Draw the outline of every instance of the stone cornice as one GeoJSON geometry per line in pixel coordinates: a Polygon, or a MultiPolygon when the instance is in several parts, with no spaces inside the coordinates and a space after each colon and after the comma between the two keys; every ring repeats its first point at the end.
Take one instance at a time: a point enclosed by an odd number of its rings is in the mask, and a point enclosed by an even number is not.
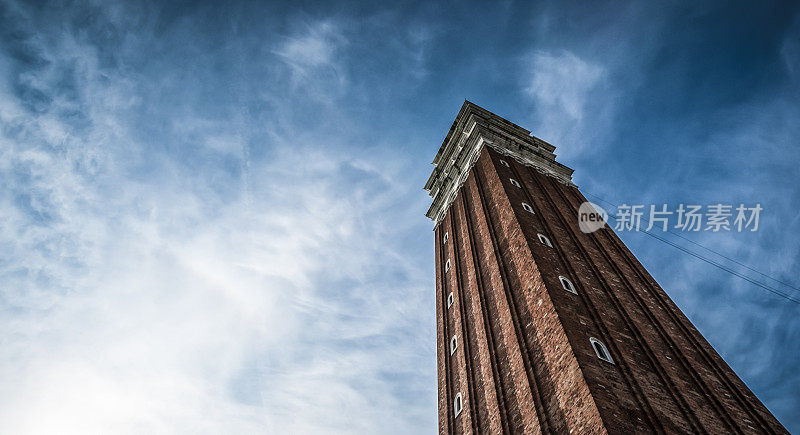
{"type": "Polygon", "coordinates": [[[433,162],[435,167],[425,186],[433,200],[432,204],[426,215],[438,226],[461,186],[466,180],[470,170],[477,160],[484,146],[489,146],[498,152],[511,158],[542,173],[553,177],[566,184],[572,184],[571,177],[573,170],[555,161],[554,146],[531,135],[529,131],[466,100],[450,129],[433,162]]]}

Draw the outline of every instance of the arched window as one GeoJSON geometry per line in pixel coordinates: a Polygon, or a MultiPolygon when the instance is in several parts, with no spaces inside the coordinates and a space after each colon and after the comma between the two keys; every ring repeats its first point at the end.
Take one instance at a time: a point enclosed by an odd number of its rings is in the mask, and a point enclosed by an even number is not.
{"type": "Polygon", "coordinates": [[[552,247],[552,245],[550,241],[547,237],[540,233],[539,232],[538,237],[541,243],[549,247],[552,247]]]}
{"type": "Polygon", "coordinates": [[[574,285],[573,284],[570,280],[563,276],[559,276],[559,279],[564,289],[572,293],[577,294],[577,292],[574,285]]]}
{"type": "Polygon", "coordinates": [[[511,184],[519,188],[521,187],[521,186],[518,181],[512,178],[510,178],[510,180],[511,184]]]}
{"type": "Polygon", "coordinates": [[[522,204],[523,209],[527,211],[528,212],[533,214],[534,212],[533,208],[528,204],[524,202],[522,204]]]}
{"type": "Polygon", "coordinates": [[[590,341],[592,346],[598,358],[604,361],[614,364],[614,362],[610,354],[606,347],[602,342],[595,338],[591,336],[590,341]]]}
{"type": "Polygon", "coordinates": [[[448,232],[445,232],[443,238],[443,244],[446,244],[448,240],[448,232]]]}
{"type": "Polygon", "coordinates": [[[452,292],[450,292],[447,298],[447,306],[449,309],[452,305],[454,301],[454,297],[452,292]]]}
{"type": "Polygon", "coordinates": [[[454,402],[454,407],[455,417],[458,417],[461,412],[463,408],[463,404],[461,392],[457,393],[454,402]]]}
{"type": "Polygon", "coordinates": [[[445,267],[445,273],[447,273],[449,271],[450,267],[450,262],[449,258],[446,262],[445,267]]]}
{"type": "Polygon", "coordinates": [[[456,351],[457,347],[457,338],[455,335],[451,338],[450,343],[450,353],[451,355],[456,351]]]}
{"type": "Polygon", "coordinates": [[[511,167],[510,166],[508,162],[504,160],[500,160],[503,165],[507,167],[511,167]]]}

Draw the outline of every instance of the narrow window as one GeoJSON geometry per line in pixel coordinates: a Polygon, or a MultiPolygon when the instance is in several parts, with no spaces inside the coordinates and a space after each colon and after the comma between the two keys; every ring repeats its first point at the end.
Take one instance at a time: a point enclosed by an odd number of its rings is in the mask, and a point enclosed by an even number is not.
{"type": "Polygon", "coordinates": [[[516,179],[511,178],[510,179],[511,184],[519,188],[522,186],[515,180],[516,179]]]}
{"type": "Polygon", "coordinates": [[[443,237],[443,244],[446,244],[448,240],[448,232],[445,232],[444,236],[443,237]]]}
{"type": "Polygon", "coordinates": [[[449,271],[450,267],[450,262],[449,258],[446,262],[445,267],[445,273],[447,273],[449,271]]]}
{"type": "Polygon", "coordinates": [[[457,392],[454,402],[454,407],[455,417],[458,417],[461,412],[463,408],[462,396],[460,392],[458,394],[457,392]]]}
{"type": "Polygon", "coordinates": [[[577,292],[573,284],[570,280],[563,276],[559,276],[559,279],[564,289],[572,293],[577,294],[577,292]]]}
{"type": "Polygon", "coordinates": [[[595,338],[591,336],[590,341],[592,346],[598,358],[604,361],[614,364],[614,362],[611,356],[606,347],[602,342],[595,338]]]}
{"type": "Polygon", "coordinates": [[[552,247],[552,245],[550,241],[547,237],[540,233],[539,232],[538,237],[541,243],[549,247],[552,247]]]}
{"type": "Polygon", "coordinates": [[[522,205],[523,209],[524,209],[528,212],[533,214],[534,212],[533,208],[528,204],[523,202],[522,205]]]}
{"type": "Polygon", "coordinates": [[[504,160],[500,160],[503,165],[507,167],[511,167],[510,166],[508,162],[504,160]]]}
{"type": "Polygon", "coordinates": [[[450,353],[451,355],[456,351],[457,347],[457,339],[455,335],[451,338],[450,343],[450,353]]]}
{"type": "Polygon", "coordinates": [[[452,292],[450,292],[447,298],[447,306],[449,309],[452,305],[454,301],[454,297],[452,292]]]}

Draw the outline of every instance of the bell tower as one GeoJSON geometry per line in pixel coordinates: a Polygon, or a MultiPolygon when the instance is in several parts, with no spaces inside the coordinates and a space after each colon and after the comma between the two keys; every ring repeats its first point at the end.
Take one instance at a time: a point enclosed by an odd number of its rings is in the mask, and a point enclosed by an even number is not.
{"type": "Polygon", "coordinates": [[[554,146],[535,137],[530,132],[471,103],[465,101],[432,164],[436,165],[425,187],[434,200],[427,214],[435,223],[438,393],[439,431],[447,433],[788,433],[727,365],[609,227],[585,234],[578,226],[578,209],[586,200],[571,180],[572,170],[555,160],[554,146]]]}

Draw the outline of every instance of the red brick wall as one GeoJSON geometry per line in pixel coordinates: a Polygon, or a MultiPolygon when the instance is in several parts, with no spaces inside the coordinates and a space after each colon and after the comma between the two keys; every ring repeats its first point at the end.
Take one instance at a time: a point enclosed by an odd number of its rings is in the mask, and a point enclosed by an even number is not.
{"type": "Polygon", "coordinates": [[[585,235],[577,227],[577,208],[585,200],[576,187],[563,184],[486,147],[436,230],[439,402],[440,433],[512,432],[611,433],[631,432],[786,433],[780,424],[723,361],[609,228],[585,235]],[[615,363],[599,360],[588,338],[595,337],[606,345],[615,363]],[[453,399],[459,391],[464,399],[464,411],[456,418],[453,411],[453,399]],[[577,289],[577,295],[562,289],[558,275],[569,277],[577,289]],[[451,336],[457,336],[458,348],[451,356],[449,346],[451,336]],[[538,241],[539,232],[552,240],[552,249],[538,241]],[[445,300],[451,291],[455,301],[449,309],[445,300]],[[533,214],[522,209],[522,201],[534,208],[533,214]],[[447,273],[444,265],[449,258],[451,267],[447,273]],[[510,184],[513,177],[522,187],[510,184]]]}

